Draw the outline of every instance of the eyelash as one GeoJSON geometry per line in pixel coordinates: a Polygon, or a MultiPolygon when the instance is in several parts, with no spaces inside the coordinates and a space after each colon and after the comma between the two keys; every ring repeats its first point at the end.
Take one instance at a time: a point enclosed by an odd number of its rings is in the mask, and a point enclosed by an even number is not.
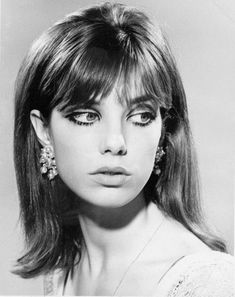
{"type": "Polygon", "coordinates": [[[147,115],[148,117],[148,122],[144,123],[134,122],[132,123],[136,126],[145,127],[151,124],[153,120],[157,119],[156,118],[156,115],[152,114],[154,113],[149,112],[145,111],[147,112],[138,113],[133,115],[134,117],[134,115],[138,115],[142,116],[143,115],[147,115]]]}
{"type": "Polygon", "coordinates": [[[75,119],[76,116],[86,114],[91,114],[96,115],[96,113],[88,111],[89,112],[85,112],[85,111],[83,112],[79,112],[69,115],[68,118],[70,121],[78,125],[83,126],[90,126],[94,124],[94,122],[86,123],[75,119]]]}
{"type": "MultiPolygon", "coordinates": [[[[76,116],[79,115],[88,114],[92,114],[97,116],[97,114],[93,112],[89,111],[79,112],[72,114],[68,116],[69,121],[70,121],[78,125],[83,126],[89,126],[93,125],[96,121],[96,120],[89,123],[90,122],[83,122],[75,119],[76,116]]],[[[130,118],[137,115],[143,116],[141,115],[148,115],[149,120],[147,121],[149,122],[143,123],[137,122],[133,122],[133,125],[143,127],[145,127],[151,124],[153,120],[157,119],[156,118],[156,114],[154,114],[148,111],[143,112],[137,113],[129,117],[130,118]]]]}

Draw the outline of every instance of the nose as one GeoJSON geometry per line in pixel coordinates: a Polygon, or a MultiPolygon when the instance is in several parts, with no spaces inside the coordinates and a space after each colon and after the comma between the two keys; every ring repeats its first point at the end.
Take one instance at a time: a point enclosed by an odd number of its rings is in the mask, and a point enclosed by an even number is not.
{"type": "Polygon", "coordinates": [[[127,153],[127,148],[124,135],[122,130],[121,127],[117,128],[118,127],[109,126],[104,134],[101,145],[101,153],[104,154],[109,153],[113,155],[126,155],[127,153]]]}

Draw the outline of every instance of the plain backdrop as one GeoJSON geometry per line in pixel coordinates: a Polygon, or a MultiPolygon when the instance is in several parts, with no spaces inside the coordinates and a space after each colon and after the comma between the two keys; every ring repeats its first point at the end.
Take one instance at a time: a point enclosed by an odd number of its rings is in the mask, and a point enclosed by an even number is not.
{"type": "MultiPolygon", "coordinates": [[[[235,2],[227,0],[132,0],[120,2],[145,10],[156,22],[160,23],[169,40],[174,53],[176,57],[187,95],[189,111],[195,143],[198,155],[201,178],[203,203],[208,223],[226,240],[230,253],[233,253],[233,201],[235,188],[234,183],[234,148],[235,106],[234,102],[235,86],[234,80],[235,76],[235,2]]],[[[79,8],[99,2],[88,0],[2,0],[1,5],[1,45],[0,86],[1,90],[0,105],[0,237],[0,295],[43,295],[42,279],[24,280],[10,273],[15,260],[19,256],[23,246],[22,235],[18,219],[19,213],[18,199],[14,172],[13,157],[13,102],[14,82],[20,63],[33,40],[44,30],[66,14],[79,8]]]]}

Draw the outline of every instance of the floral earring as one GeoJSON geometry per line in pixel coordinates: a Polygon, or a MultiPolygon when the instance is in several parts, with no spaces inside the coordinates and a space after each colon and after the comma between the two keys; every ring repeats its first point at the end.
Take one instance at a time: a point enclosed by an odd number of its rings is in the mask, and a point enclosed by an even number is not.
{"type": "Polygon", "coordinates": [[[53,147],[50,145],[46,145],[41,149],[40,158],[40,162],[41,166],[40,171],[41,171],[42,175],[47,174],[48,179],[51,181],[58,173],[57,171],[56,164],[53,147]]]}
{"type": "Polygon", "coordinates": [[[156,175],[160,175],[161,171],[160,166],[159,168],[159,163],[161,160],[161,159],[165,153],[162,147],[158,147],[157,150],[155,158],[155,161],[153,171],[155,174],[156,175]]]}

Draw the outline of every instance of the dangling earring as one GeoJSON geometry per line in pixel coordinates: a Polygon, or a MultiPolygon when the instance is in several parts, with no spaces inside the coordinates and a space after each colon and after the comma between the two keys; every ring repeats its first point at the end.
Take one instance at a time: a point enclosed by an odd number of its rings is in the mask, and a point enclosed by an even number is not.
{"type": "Polygon", "coordinates": [[[54,178],[58,173],[57,171],[55,158],[54,153],[52,146],[48,145],[46,145],[41,149],[40,158],[40,162],[41,166],[40,170],[42,174],[47,174],[49,180],[55,179],[54,178]]]}
{"type": "Polygon", "coordinates": [[[165,153],[162,147],[158,147],[157,150],[155,158],[155,161],[153,171],[156,175],[159,175],[161,172],[161,170],[158,164],[161,160],[162,157],[165,153]]]}

